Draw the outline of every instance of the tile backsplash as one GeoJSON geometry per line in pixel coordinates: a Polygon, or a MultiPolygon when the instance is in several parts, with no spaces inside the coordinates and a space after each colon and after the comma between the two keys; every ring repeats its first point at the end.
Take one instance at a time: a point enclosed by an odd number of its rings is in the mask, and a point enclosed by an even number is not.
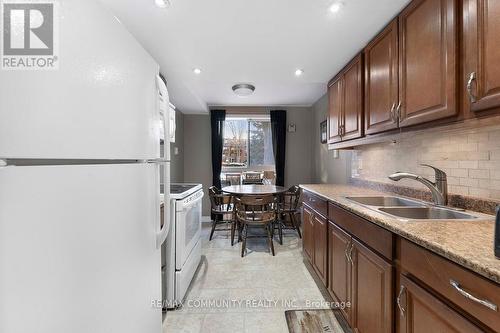
{"type": "Polygon", "coordinates": [[[448,175],[449,192],[453,194],[487,199],[500,200],[500,125],[475,129],[445,131],[433,130],[425,133],[403,134],[395,142],[363,146],[356,148],[352,155],[352,177],[357,179],[396,184],[416,188],[426,188],[418,182],[406,179],[396,183],[388,179],[388,175],[397,171],[402,171],[414,173],[433,179],[434,171],[419,164],[429,164],[444,170],[448,175]]]}

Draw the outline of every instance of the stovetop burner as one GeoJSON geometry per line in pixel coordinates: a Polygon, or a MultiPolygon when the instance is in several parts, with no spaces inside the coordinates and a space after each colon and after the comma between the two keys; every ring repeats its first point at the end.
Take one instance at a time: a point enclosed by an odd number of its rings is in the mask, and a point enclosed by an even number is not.
{"type": "Polygon", "coordinates": [[[171,184],[170,187],[170,193],[173,194],[180,194],[185,192],[197,186],[196,184],[171,184]]]}

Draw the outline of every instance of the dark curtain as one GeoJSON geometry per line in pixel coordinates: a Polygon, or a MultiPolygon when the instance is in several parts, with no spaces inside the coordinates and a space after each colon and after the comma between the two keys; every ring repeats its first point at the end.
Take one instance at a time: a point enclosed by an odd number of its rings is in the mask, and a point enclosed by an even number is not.
{"type": "Polygon", "coordinates": [[[286,111],[280,110],[276,110],[274,111],[270,111],[270,115],[272,131],[273,149],[275,159],[276,175],[276,185],[280,186],[284,186],[285,180],[285,163],[286,141],[286,123],[287,125],[286,116],[287,116],[286,111]]]}
{"type": "Polygon", "coordinates": [[[222,166],[223,140],[223,135],[224,123],[226,114],[226,110],[210,110],[211,122],[211,128],[212,150],[212,167],[213,179],[212,184],[219,189],[221,189],[221,182],[220,177],[222,166]]]}

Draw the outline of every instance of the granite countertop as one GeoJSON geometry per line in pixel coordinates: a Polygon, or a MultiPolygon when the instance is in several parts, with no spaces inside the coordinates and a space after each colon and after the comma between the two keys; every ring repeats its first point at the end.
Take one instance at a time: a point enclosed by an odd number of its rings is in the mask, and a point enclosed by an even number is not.
{"type": "Polygon", "coordinates": [[[305,190],[314,193],[374,223],[432,251],[495,282],[500,283],[500,260],[495,258],[493,249],[494,229],[494,216],[474,212],[475,215],[480,217],[476,220],[443,220],[421,221],[402,221],[398,219],[376,211],[346,199],[345,196],[364,196],[393,195],[388,193],[381,192],[366,188],[348,185],[326,184],[299,185],[305,190]]]}

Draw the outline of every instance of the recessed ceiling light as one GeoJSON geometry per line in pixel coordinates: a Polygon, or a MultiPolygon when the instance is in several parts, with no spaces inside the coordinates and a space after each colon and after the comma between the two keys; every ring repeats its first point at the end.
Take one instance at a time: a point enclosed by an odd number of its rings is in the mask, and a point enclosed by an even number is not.
{"type": "Polygon", "coordinates": [[[161,8],[165,8],[169,6],[170,6],[170,0],[155,0],[155,4],[159,7],[161,8]]]}
{"type": "Polygon", "coordinates": [[[344,3],[340,1],[336,1],[329,7],[330,12],[334,13],[338,13],[342,8],[344,4],[344,3]]]}
{"type": "Polygon", "coordinates": [[[193,73],[198,75],[201,74],[201,69],[199,68],[194,68],[193,71],[193,73]]]}
{"type": "Polygon", "coordinates": [[[240,97],[246,97],[252,95],[255,90],[255,86],[254,86],[250,84],[237,84],[233,86],[232,89],[235,94],[240,97]]]}
{"type": "Polygon", "coordinates": [[[298,69],[295,71],[295,75],[297,76],[301,76],[304,72],[302,69],[298,69]]]}

